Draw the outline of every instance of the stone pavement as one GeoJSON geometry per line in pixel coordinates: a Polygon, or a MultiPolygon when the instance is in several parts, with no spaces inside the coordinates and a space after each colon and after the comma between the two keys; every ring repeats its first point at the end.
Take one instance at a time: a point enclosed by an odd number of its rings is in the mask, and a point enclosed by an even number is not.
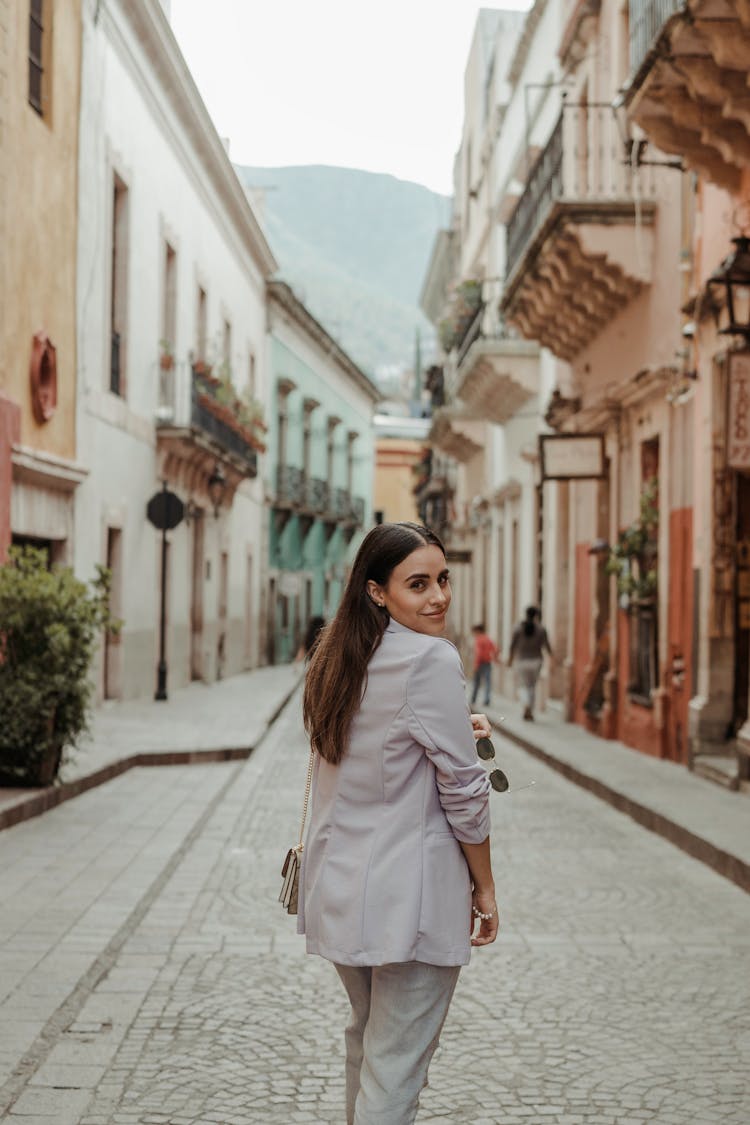
{"type": "MultiPolygon", "coordinates": [[[[1,957],[0,1058],[4,1066],[0,1117],[17,1125],[343,1125],[343,993],[330,964],[303,954],[303,943],[276,902],[281,858],[297,828],[307,757],[296,695],[247,762],[136,769],[0,836],[1,957]]],[[[750,899],[739,888],[504,739],[496,742],[512,791],[493,795],[493,850],[503,926],[497,945],[477,952],[461,977],[417,1125],[631,1125],[745,1125],[750,1118],[750,1022],[750,899]]]]}
{"type": "Polygon", "coordinates": [[[522,721],[522,704],[494,695],[491,707],[483,708],[499,732],[571,780],[589,790],[732,880],[750,892],[750,795],[721,787],[689,771],[685,766],[648,756],[618,742],[597,737],[574,724],[566,723],[552,705],[536,714],[533,722],[522,721]]]}
{"type": "Polygon", "coordinates": [[[298,683],[303,671],[300,665],[291,664],[259,669],[208,685],[199,682],[170,693],[168,700],[157,702],[151,699],[106,703],[93,711],[91,732],[63,765],[57,785],[44,790],[0,788],[0,829],[41,813],[138,765],[169,765],[202,760],[228,760],[247,757],[298,683]]]}

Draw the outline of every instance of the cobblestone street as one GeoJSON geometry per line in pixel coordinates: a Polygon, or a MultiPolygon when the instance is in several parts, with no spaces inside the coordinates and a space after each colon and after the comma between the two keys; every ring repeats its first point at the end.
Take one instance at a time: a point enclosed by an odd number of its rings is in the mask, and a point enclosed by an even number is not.
{"type": "MultiPolygon", "coordinates": [[[[329,964],[305,956],[293,922],[275,902],[281,858],[297,827],[307,756],[296,695],[248,762],[135,770],[0,836],[2,1028],[0,1114],[15,1125],[280,1125],[294,1122],[342,1125],[344,998],[329,964]],[[54,898],[74,903],[87,893],[92,901],[84,920],[72,925],[54,898]],[[43,954],[53,915],[59,930],[42,966],[23,976],[43,954]],[[33,1022],[47,1003],[50,1014],[39,1034],[33,1022]]],[[[461,978],[417,1121],[496,1125],[509,1123],[743,1125],[750,1119],[750,901],[740,889],[498,737],[498,755],[517,791],[493,796],[493,853],[504,925],[497,946],[476,953],[461,978]]]]}

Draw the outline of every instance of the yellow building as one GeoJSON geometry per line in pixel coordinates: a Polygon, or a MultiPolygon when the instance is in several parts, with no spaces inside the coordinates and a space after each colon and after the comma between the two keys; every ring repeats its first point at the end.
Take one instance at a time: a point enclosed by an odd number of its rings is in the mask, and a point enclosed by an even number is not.
{"type": "Polygon", "coordinates": [[[429,420],[408,418],[377,414],[374,419],[375,433],[375,467],[373,509],[380,522],[419,521],[415,488],[418,482],[417,468],[424,455],[426,434],[429,426],[429,420]]]}
{"type": "Polygon", "coordinates": [[[70,559],[74,489],[85,473],[76,463],[76,321],[77,179],[81,25],[80,0],[54,5],[51,0],[0,0],[0,307],[0,559],[11,542],[35,542],[48,547],[54,560],[70,559]]]}

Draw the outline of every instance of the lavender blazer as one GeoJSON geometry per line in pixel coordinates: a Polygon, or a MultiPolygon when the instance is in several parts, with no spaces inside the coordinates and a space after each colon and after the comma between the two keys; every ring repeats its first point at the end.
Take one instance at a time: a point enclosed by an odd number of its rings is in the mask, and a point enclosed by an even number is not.
{"type": "Polygon", "coordinates": [[[316,757],[309,824],[300,882],[298,932],[306,934],[307,951],[345,965],[375,965],[416,960],[438,965],[462,965],[469,961],[470,876],[459,842],[480,843],[489,835],[489,781],[476,753],[459,653],[446,639],[419,634],[391,620],[381,643],[370,662],[361,707],[353,722],[347,752],[337,767],[316,757]]]}

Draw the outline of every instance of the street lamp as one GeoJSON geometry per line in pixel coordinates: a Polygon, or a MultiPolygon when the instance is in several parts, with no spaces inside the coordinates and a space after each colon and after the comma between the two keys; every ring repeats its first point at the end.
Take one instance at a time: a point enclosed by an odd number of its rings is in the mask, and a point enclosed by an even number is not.
{"type": "Polygon", "coordinates": [[[734,249],[707,280],[707,287],[718,286],[723,287],[725,294],[725,302],[729,320],[728,324],[720,330],[719,334],[742,336],[746,344],[750,344],[750,239],[743,234],[732,239],[734,249]]]}
{"type": "Polygon", "coordinates": [[[219,463],[217,461],[207,483],[207,489],[209,497],[213,507],[215,518],[218,518],[219,513],[227,486],[227,479],[219,463]]]}

